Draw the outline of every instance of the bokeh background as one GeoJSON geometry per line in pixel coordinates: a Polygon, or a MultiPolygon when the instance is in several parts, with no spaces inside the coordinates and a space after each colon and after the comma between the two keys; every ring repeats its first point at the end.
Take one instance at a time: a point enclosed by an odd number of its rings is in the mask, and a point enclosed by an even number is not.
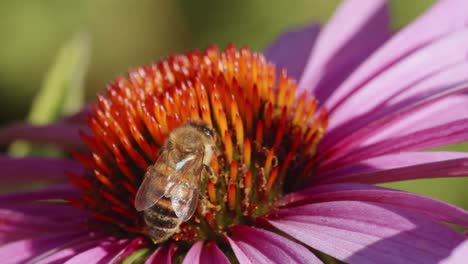
{"type": "MultiPolygon", "coordinates": [[[[78,33],[87,37],[90,44],[90,57],[83,84],[86,101],[94,100],[96,93],[104,88],[107,82],[140,64],[146,64],[159,59],[169,54],[195,48],[203,49],[211,44],[217,44],[222,48],[231,42],[238,46],[247,45],[253,49],[261,51],[284,30],[312,22],[325,22],[332,14],[340,0],[238,0],[234,1],[204,0],[193,1],[187,0],[83,0],[79,1],[49,0],[1,0],[0,8],[0,125],[27,117],[34,96],[38,94],[61,47],[78,33]]],[[[443,179],[396,183],[389,185],[437,197],[468,208],[468,179],[443,179]]],[[[435,0],[419,0],[415,1],[391,0],[392,24],[394,29],[400,28],[408,23],[432,4],[435,0]]],[[[447,147],[453,149],[468,151],[468,143],[447,147]]]]}

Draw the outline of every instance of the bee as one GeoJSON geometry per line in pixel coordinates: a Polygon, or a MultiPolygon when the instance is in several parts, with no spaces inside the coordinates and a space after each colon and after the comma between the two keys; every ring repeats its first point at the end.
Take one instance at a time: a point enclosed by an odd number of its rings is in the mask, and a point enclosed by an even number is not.
{"type": "Polygon", "coordinates": [[[144,218],[147,228],[148,234],[155,244],[163,242],[177,232],[180,224],[191,219],[198,205],[198,200],[202,198],[200,190],[201,174],[206,171],[209,175],[213,173],[210,164],[216,149],[216,135],[214,130],[204,122],[191,120],[170,133],[161,150],[160,155],[156,162],[146,170],[143,181],[138,190],[135,199],[135,207],[137,211],[144,211],[144,218]]]}

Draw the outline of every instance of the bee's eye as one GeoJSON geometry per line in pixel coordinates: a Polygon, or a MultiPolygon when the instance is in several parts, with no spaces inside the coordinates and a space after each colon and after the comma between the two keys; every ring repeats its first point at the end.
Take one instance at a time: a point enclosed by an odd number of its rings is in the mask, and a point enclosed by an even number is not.
{"type": "Polygon", "coordinates": [[[206,135],[212,138],[213,136],[214,138],[213,131],[210,129],[205,127],[204,129],[203,127],[203,131],[205,134],[206,135]]]}

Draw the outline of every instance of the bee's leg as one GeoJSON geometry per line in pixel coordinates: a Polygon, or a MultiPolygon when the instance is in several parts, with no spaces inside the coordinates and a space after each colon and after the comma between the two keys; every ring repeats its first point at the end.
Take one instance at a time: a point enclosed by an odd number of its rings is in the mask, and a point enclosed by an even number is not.
{"type": "Polygon", "coordinates": [[[218,182],[217,181],[217,178],[211,167],[205,164],[203,164],[203,173],[204,177],[208,177],[208,179],[209,179],[214,183],[218,182]]]}

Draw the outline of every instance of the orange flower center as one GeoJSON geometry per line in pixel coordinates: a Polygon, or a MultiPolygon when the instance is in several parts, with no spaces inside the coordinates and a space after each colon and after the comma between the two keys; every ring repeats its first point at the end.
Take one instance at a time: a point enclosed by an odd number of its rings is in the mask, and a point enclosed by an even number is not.
{"type": "Polygon", "coordinates": [[[91,224],[101,225],[115,234],[126,235],[148,234],[142,214],[134,209],[134,199],[148,166],[154,164],[169,133],[189,120],[203,120],[218,132],[218,151],[211,164],[215,178],[206,178],[201,182],[200,191],[206,201],[198,203],[200,208],[208,201],[212,206],[197,210],[193,217],[182,225],[180,229],[171,239],[191,243],[197,240],[217,239],[233,225],[238,224],[257,225],[256,219],[269,211],[276,200],[284,194],[300,187],[304,180],[311,176],[316,165],[315,156],[317,145],[327,126],[326,110],[318,108],[317,100],[305,94],[296,96],[296,82],[288,77],[285,69],[277,76],[276,68],[261,55],[244,48],[238,50],[230,45],[223,53],[211,46],[204,54],[196,51],[170,57],[156,64],[141,67],[130,72],[128,78],[119,78],[107,87],[107,96],[100,96],[89,119],[90,134],[81,134],[90,150],[73,154],[87,169],[86,175],[70,175],[70,181],[82,191],[81,198],[70,201],[75,205],[91,211],[96,219],[91,224]]]}

